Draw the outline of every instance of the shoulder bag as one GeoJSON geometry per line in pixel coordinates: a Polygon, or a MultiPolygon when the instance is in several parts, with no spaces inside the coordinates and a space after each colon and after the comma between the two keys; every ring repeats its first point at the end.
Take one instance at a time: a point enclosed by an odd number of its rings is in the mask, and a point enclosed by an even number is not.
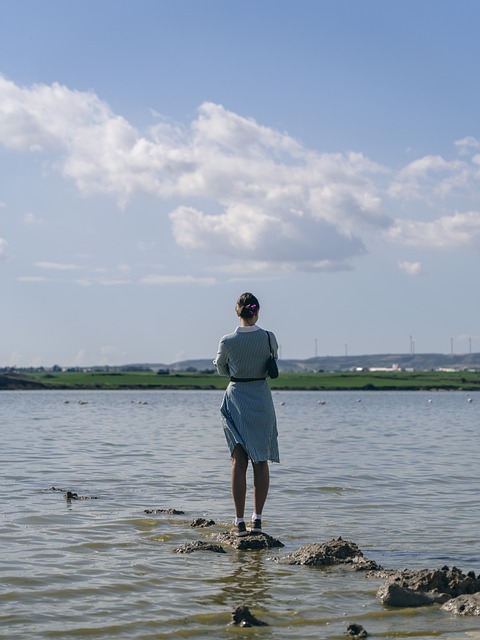
{"type": "Polygon", "coordinates": [[[275,358],[271,346],[270,335],[268,331],[266,331],[268,339],[269,345],[270,355],[267,361],[266,365],[268,376],[273,379],[279,377],[279,372],[276,359],[275,358]]]}

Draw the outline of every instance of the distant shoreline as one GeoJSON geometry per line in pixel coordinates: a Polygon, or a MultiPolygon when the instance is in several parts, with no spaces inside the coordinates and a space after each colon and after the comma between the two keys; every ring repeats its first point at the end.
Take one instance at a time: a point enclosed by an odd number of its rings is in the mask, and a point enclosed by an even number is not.
{"type": "MultiPolygon", "coordinates": [[[[190,372],[182,372],[159,374],[151,371],[119,372],[46,372],[0,374],[0,390],[221,390],[227,387],[229,380],[214,373],[190,372]]],[[[441,390],[474,392],[480,390],[480,372],[460,371],[445,372],[441,371],[417,372],[396,371],[392,372],[363,372],[303,373],[281,372],[279,378],[268,381],[273,390],[332,391],[406,391],[434,391],[441,390]]]]}

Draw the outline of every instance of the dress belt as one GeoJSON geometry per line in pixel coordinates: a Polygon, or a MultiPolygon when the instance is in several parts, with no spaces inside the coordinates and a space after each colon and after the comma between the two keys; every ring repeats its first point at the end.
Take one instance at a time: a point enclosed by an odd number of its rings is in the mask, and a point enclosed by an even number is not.
{"type": "Polygon", "coordinates": [[[230,377],[230,381],[233,382],[251,382],[255,381],[266,380],[266,378],[265,377],[259,378],[242,378],[230,377]]]}

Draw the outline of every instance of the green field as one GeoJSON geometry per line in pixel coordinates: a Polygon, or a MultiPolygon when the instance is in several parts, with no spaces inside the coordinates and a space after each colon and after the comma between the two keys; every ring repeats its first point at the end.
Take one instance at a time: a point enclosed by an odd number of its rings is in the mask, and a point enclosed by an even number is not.
{"type": "MultiPolygon", "coordinates": [[[[0,375],[0,389],[103,389],[107,390],[132,389],[225,389],[229,380],[212,373],[180,373],[158,374],[147,371],[133,372],[39,372],[25,374],[21,373],[0,375]]],[[[278,379],[268,381],[272,389],[293,390],[362,390],[366,391],[385,390],[458,390],[473,391],[480,390],[480,372],[434,372],[374,372],[314,373],[281,373],[278,379]]]]}

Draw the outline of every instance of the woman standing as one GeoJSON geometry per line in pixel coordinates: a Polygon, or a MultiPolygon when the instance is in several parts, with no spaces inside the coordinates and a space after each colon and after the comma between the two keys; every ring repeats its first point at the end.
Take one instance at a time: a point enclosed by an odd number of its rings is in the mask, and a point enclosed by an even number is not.
{"type": "Polygon", "coordinates": [[[270,354],[270,345],[275,358],[277,358],[278,345],[274,334],[261,329],[256,325],[259,315],[260,305],[256,297],[250,293],[244,293],[239,297],[235,309],[241,323],[234,332],[225,336],[220,340],[217,356],[214,363],[220,376],[230,376],[230,382],[226,390],[221,407],[222,421],[227,442],[230,450],[232,464],[231,487],[236,515],[235,520],[236,534],[240,536],[262,532],[262,513],[269,489],[269,472],[268,461],[279,462],[276,417],[270,387],[266,380],[267,372],[266,364],[270,354]],[[252,463],[254,482],[254,509],[250,531],[246,527],[244,517],[246,494],[246,476],[249,459],[252,463]]]}

